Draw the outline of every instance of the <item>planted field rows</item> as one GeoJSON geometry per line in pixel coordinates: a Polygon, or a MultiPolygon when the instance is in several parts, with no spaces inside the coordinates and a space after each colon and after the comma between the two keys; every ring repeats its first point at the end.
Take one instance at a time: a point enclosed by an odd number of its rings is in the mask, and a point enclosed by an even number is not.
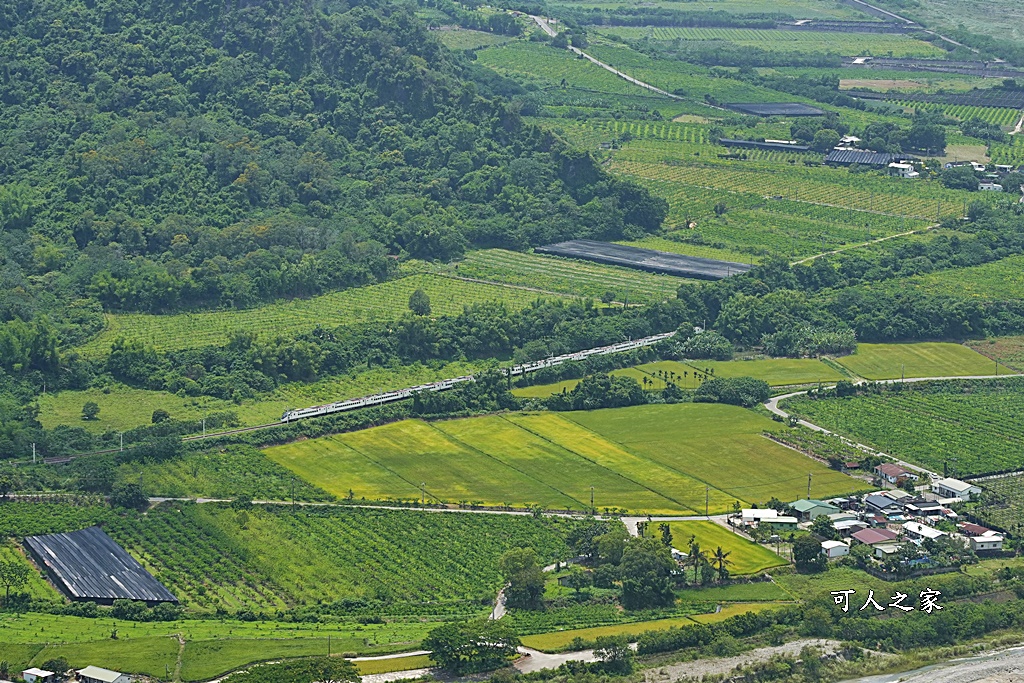
{"type": "Polygon", "coordinates": [[[724,41],[747,47],[756,47],[763,50],[808,53],[827,53],[848,56],[940,57],[948,53],[933,45],[902,34],[884,34],[745,29],[686,27],[614,27],[600,29],[605,35],[613,34],[626,39],[640,39],[648,37],[660,41],[724,41]]]}
{"type": "Polygon", "coordinates": [[[822,496],[857,487],[857,482],[759,436],[771,423],[766,419],[735,407],[682,403],[669,406],[649,406],[583,413],[495,416],[431,423],[412,421],[266,449],[267,456],[331,493],[358,497],[412,499],[424,495],[440,501],[587,510],[593,485],[595,507],[654,513],[704,511],[706,488],[710,487],[710,509],[719,512],[729,509],[734,501],[763,502],[776,495],[784,499],[805,491],[807,472],[811,471],[822,496]]]}
{"type": "Polygon", "coordinates": [[[985,504],[974,511],[978,515],[1005,530],[1020,533],[1021,525],[1024,521],[1024,475],[1019,474],[991,479],[987,479],[979,483],[989,495],[986,499],[985,504]]]}
{"type": "Polygon", "coordinates": [[[684,278],[653,274],[636,270],[548,256],[497,249],[470,252],[457,267],[458,275],[544,289],[571,295],[599,298],[607,292],[614,294],[617,301],[659,301],[675,295],[684,278]]]}
{"type": "Polygon", "coordinates": [[[950,117],[963,121],[976,118],[986,122],[1002,126],[1013,126],[1020,120],[1021,111],[1017,109],[966,105],[950,105],[938,103],[929,103],[901,100],[894,100],[893,103],[906,108],[939,111],[950,117]]]}
{"type": "Polygon", "coordinates": [[[420,274],[374,285],[346,290],[312,298],[265,305],[254,309],[160,315],[142,314],[110,314],[106,316],[107,328],[79,350],[85,355],[98,356],[108,352],[113,341],[121,337],[140,340],[160,351],[168,351],[224,344],[234,332],[249,332],[261,335],[296,334],[311,330],[318,326],[329,328],[339,325],[398,318],[407,313],[409,296],[417,289],[423,289],[430,298],[433,315],[459,314],[465,306],[491,301],[501,302],[513,308],[523,308],[541,296],[534,292],[492,284],[467,282],[430,274],[420,274]]]}
{"type": "Polygon", "coordinates": [[[991,144],[990,158],[994,164],[1009,164],[1017,166],[1024,166],[1024,135],[1019,134],[1013,136],[1008,144],[998,143],[991,144]]]}
{"type": "Polygon", "coordinates": [[[514,39],[509,36],[474,30],[464,29],[452,29],[450,30],[440,30],[432,32],[446,47],[452,50],[467,50],[502,44],[514,39]]]}
{"type": "Polygon", "coordinates": [[[883,451],[941,472],[945,468],[962,476],[1024,467],[1024,429],[1018,419],[1024,407],[1024,383],[1009,379],[975,386],[951,383],[947,391],[910,384],[902,391],[887,391],[882,394],[841,399],[815,400],[796,398],[784,403],[794,412],[814,423],[846,435],[883,451]]]}
{"type": "Polygon", "coordinates": [[[911,195],[907,185],[900,185],[899,189],[909,194],[899,194],[891,182],[877,192],[865,187],[867,179],[846,178],[844,183],[828,182],[836,179],[826,169],[819,169],[818,178],[812,175],[780,172],[775,174],[761,172],[757,169],[709,166],[683,166],[615,160],[612,165],[613,171],[645,180],[652,180],[722,191],[755,193],[764,196],[779,196],[791,200],[858,210],[868,207],[869,211],[920,218],[924,220],[962,215],[964,199],[956,192],[943,193],[936,191],[929,192],[940,196],[935,199],[911,195]]]}
{"type": "Polygon", "coordinates": [[[102,521],[105,530],[145,566],[189,608],[209,612],[221,607],[228,610],[265,610],[361,598],[375,604],[373,614],[477,614],[482,608],[479,598],[493,595],[501,581],[497,566],[501,553],[512,547],[533,547],[546,563],[567,555],[564,537],[570,523],[560,519],[486,515],[438,514],[336,507],[304,507],[294,511],[284,506],[253,507],[242,511],[220,504],[163,504],[144,515],[115,513],[106,508],[78,509],[78,518],[68,515],[57,505],[4,504],[2,515],[4,532],[19,536],[43,526],[49,531],[69,531],[102,521]]]}

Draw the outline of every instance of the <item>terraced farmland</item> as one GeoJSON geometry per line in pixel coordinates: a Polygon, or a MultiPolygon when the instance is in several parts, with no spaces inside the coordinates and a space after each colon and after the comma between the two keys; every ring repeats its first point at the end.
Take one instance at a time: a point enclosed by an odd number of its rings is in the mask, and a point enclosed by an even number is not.
{"type": "Polygon", "coordinates": [[[599,298],[608,291],[614,294],[616,300],[638,302],[660,301],[675,295],[684,278],[653,274],[631,269],[528,253],[515,252],[499,249],[470,252],[463,261],[457,264],[457,273],[461,276],[532,287],[572,295],[599,298]]]}
{"type": "Polygon", "coordinates": [[[161,351],[225,344],[232,332],[250,332],[262,335],[303,333],[319,326],[328,327],[377,320],[395,319],[407,313],[409,296],[417,289],[422,289],[429,295],[434,315],[457,314],[466,306],[488,301],[500,301],[513,308],[523,308],[540,296],[535,292],[491,284],[468,282],[430,274],[418,274],[379,284],[336,292],[318,297],[271,304],[252,309],[161,315],[139,314],[107,314],[107,329],[78,350],[89,356],[99,356],[109,351],[111,343],[120,337],[138,339],[161,351]]]}
{"type": "Polygon", "coordinates": [[[762,502],[774,495],[784,499],[806,490],[806,472],[812,472],[821,496],[857,489],[858,482],[759,436],[772,422],[740,408],[699,404],[680,404],[577,413],[495,416],[431,423],[407,421],[368,430],[268,448],[267,456],[335,495],[375,498],[418,498],[423,495],[444,501],[520,506],[537,504],[554,508],[587,509],[592,485],[596,507],[655,513],[704,511],[706,489],[710,486],[710,508],[719,512],[729,509],[734,501],[762,502]],[[771,459],[772,468],[762,466],[771,459]]]}
{"type": "Polygon", "coordinates": [[[718,28],[688,27],[660,27],[618,27],[602,28],[601,32],[606,35],[613,34],[626,39],[638,39],[649,37],[654,40],[667,41],[678,39],[685,41],[723,41],[746,47],[756,47],[763,50],[808,53],[829,53],[847,56],[938,57],[947,55],[945,51],[929,43],[901,34],[882,34],[718,28]]]}
{"type": "Polygon", "coordinates": [[[965,381],[904,385],[901,390],[886,390],[879,394],[840,399],[815,400],[796,398],[784,402],[784,407],[814,423],[843,434],[891,454],[941,472],[946,468],[962,476],[1024,467],[1024,432],[1019,419],[1024,406],[1024,379],[1008,378],[1003,380],[965,381]]]}

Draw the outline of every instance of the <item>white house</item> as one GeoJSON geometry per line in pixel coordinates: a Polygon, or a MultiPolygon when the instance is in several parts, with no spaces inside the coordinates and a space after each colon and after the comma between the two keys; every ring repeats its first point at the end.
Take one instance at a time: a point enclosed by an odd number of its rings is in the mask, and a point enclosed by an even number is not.
{"type": "Polygon", "coordinates": [[[971,550],[976,552],[981,551],[995,551],[1002,550],[1004,539],[1002,535],[991,531],[987,534],[982,536],[970,537],[969,542],[971,550]]]}
{"type": "Polygon", "coordinates": [[[920,177],[920,173],[916,171],[913,164],[894,162],[889,164],[890,174],[904,178],[916,178],[920,177]]]}
{"type": "Polygon", "coordinates": [[[993,182],[984,181],[979,184],[979,191],[1003,192],[1004,190],[1001,184],[993,182]]]}
{"type": "Polygon", "coordinates": [[[951,478],[944,478],[933,481],[931,485],[931,491],[942,498],[958,498],[967,501],[980,494],[982,490],[981,488],[963,481],[951,478]]]}
{"type": "Polygon", "coordinates": [[[986,166],[983,164],[973,161],[969,162],[972,169],[976,172],[985,172],[986,166]]]}
{"type": "Polygon", "coordinates": [[[49,671],[33,667],[22,671],[21,678],[27,683],[49,683],[55,680],[55,676],[54,672],[49,671]]]}
{"type": "Polygon", "coordinates": [[[766,520],[776,519],[779,515],[778,511],[772,508],[765,508],[763,509],[743,509],[741,512],[743,524],[748,526],[766,520]]]}
{"type": "Polygon", "coordinates": [[[902,525],[904,530],[908,536],[915,539],[928,540],[935,540],[947,535],[946,532],[933,528],[917,522],[908,522],[902,525]]]}
{"type": "Polygon", "coordinates": [[[828,540],[821,542],[822,554],[824,555],[829,559],[833,559],[848,555],[849,553],[849,546],[845,543],[839,541],[828,540]]]}
{"type": "Polygon", "coordinates": [[[126,674],[94,666],[88,666],[83,669],[77,671],[79,683],[132,683],[131,677],[126,674]]]}

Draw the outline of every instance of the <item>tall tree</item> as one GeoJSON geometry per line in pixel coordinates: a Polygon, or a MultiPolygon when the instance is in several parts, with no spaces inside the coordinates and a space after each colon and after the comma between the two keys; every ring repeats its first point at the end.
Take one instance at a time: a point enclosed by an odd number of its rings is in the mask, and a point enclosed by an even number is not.
{"type": "Polygon", "coordinates": [[[537,609],[541,607],[544,590],[544,576],[535,551],[531,548],[512,548],[501,556],[499,563],[499,569],[506,583],[505,594],[505,604],[511,607],[523,609],[537,609]]]}

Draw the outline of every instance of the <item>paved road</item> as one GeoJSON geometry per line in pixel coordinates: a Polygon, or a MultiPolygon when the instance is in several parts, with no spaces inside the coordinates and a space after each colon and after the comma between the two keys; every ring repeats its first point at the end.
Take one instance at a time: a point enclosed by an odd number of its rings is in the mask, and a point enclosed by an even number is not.
{"type": "MultiPolygon", "coordinates": [[[[816,432],[837,436],[845,444],[869,454],[885,457],[906,469],[926,475],[937,479],[940,475],[927,469],[899,459],[891,455],[876,450],[871,447],[851,440],[827,429],[801,419],[797,423],[816,432]]],[[[910,383],[933,381],[995,379],[1022,375],[1015,373],[997,375],[981,375],[950,377],[934,377],[881,380],[875,383],[887,384],[910,383]]],[[[774,397],[768,400],[764,405],[769,411],[786,419],[790,418],[790,414],[779,407],[780,402],[793,397],[808,394],[807,389],[774,397]]],[[[865,384],[867,380],[859,380],[855,384],[865,384]]],[[[825,388],[834,388],[836,384],[832,384],[825,388]]]]}

